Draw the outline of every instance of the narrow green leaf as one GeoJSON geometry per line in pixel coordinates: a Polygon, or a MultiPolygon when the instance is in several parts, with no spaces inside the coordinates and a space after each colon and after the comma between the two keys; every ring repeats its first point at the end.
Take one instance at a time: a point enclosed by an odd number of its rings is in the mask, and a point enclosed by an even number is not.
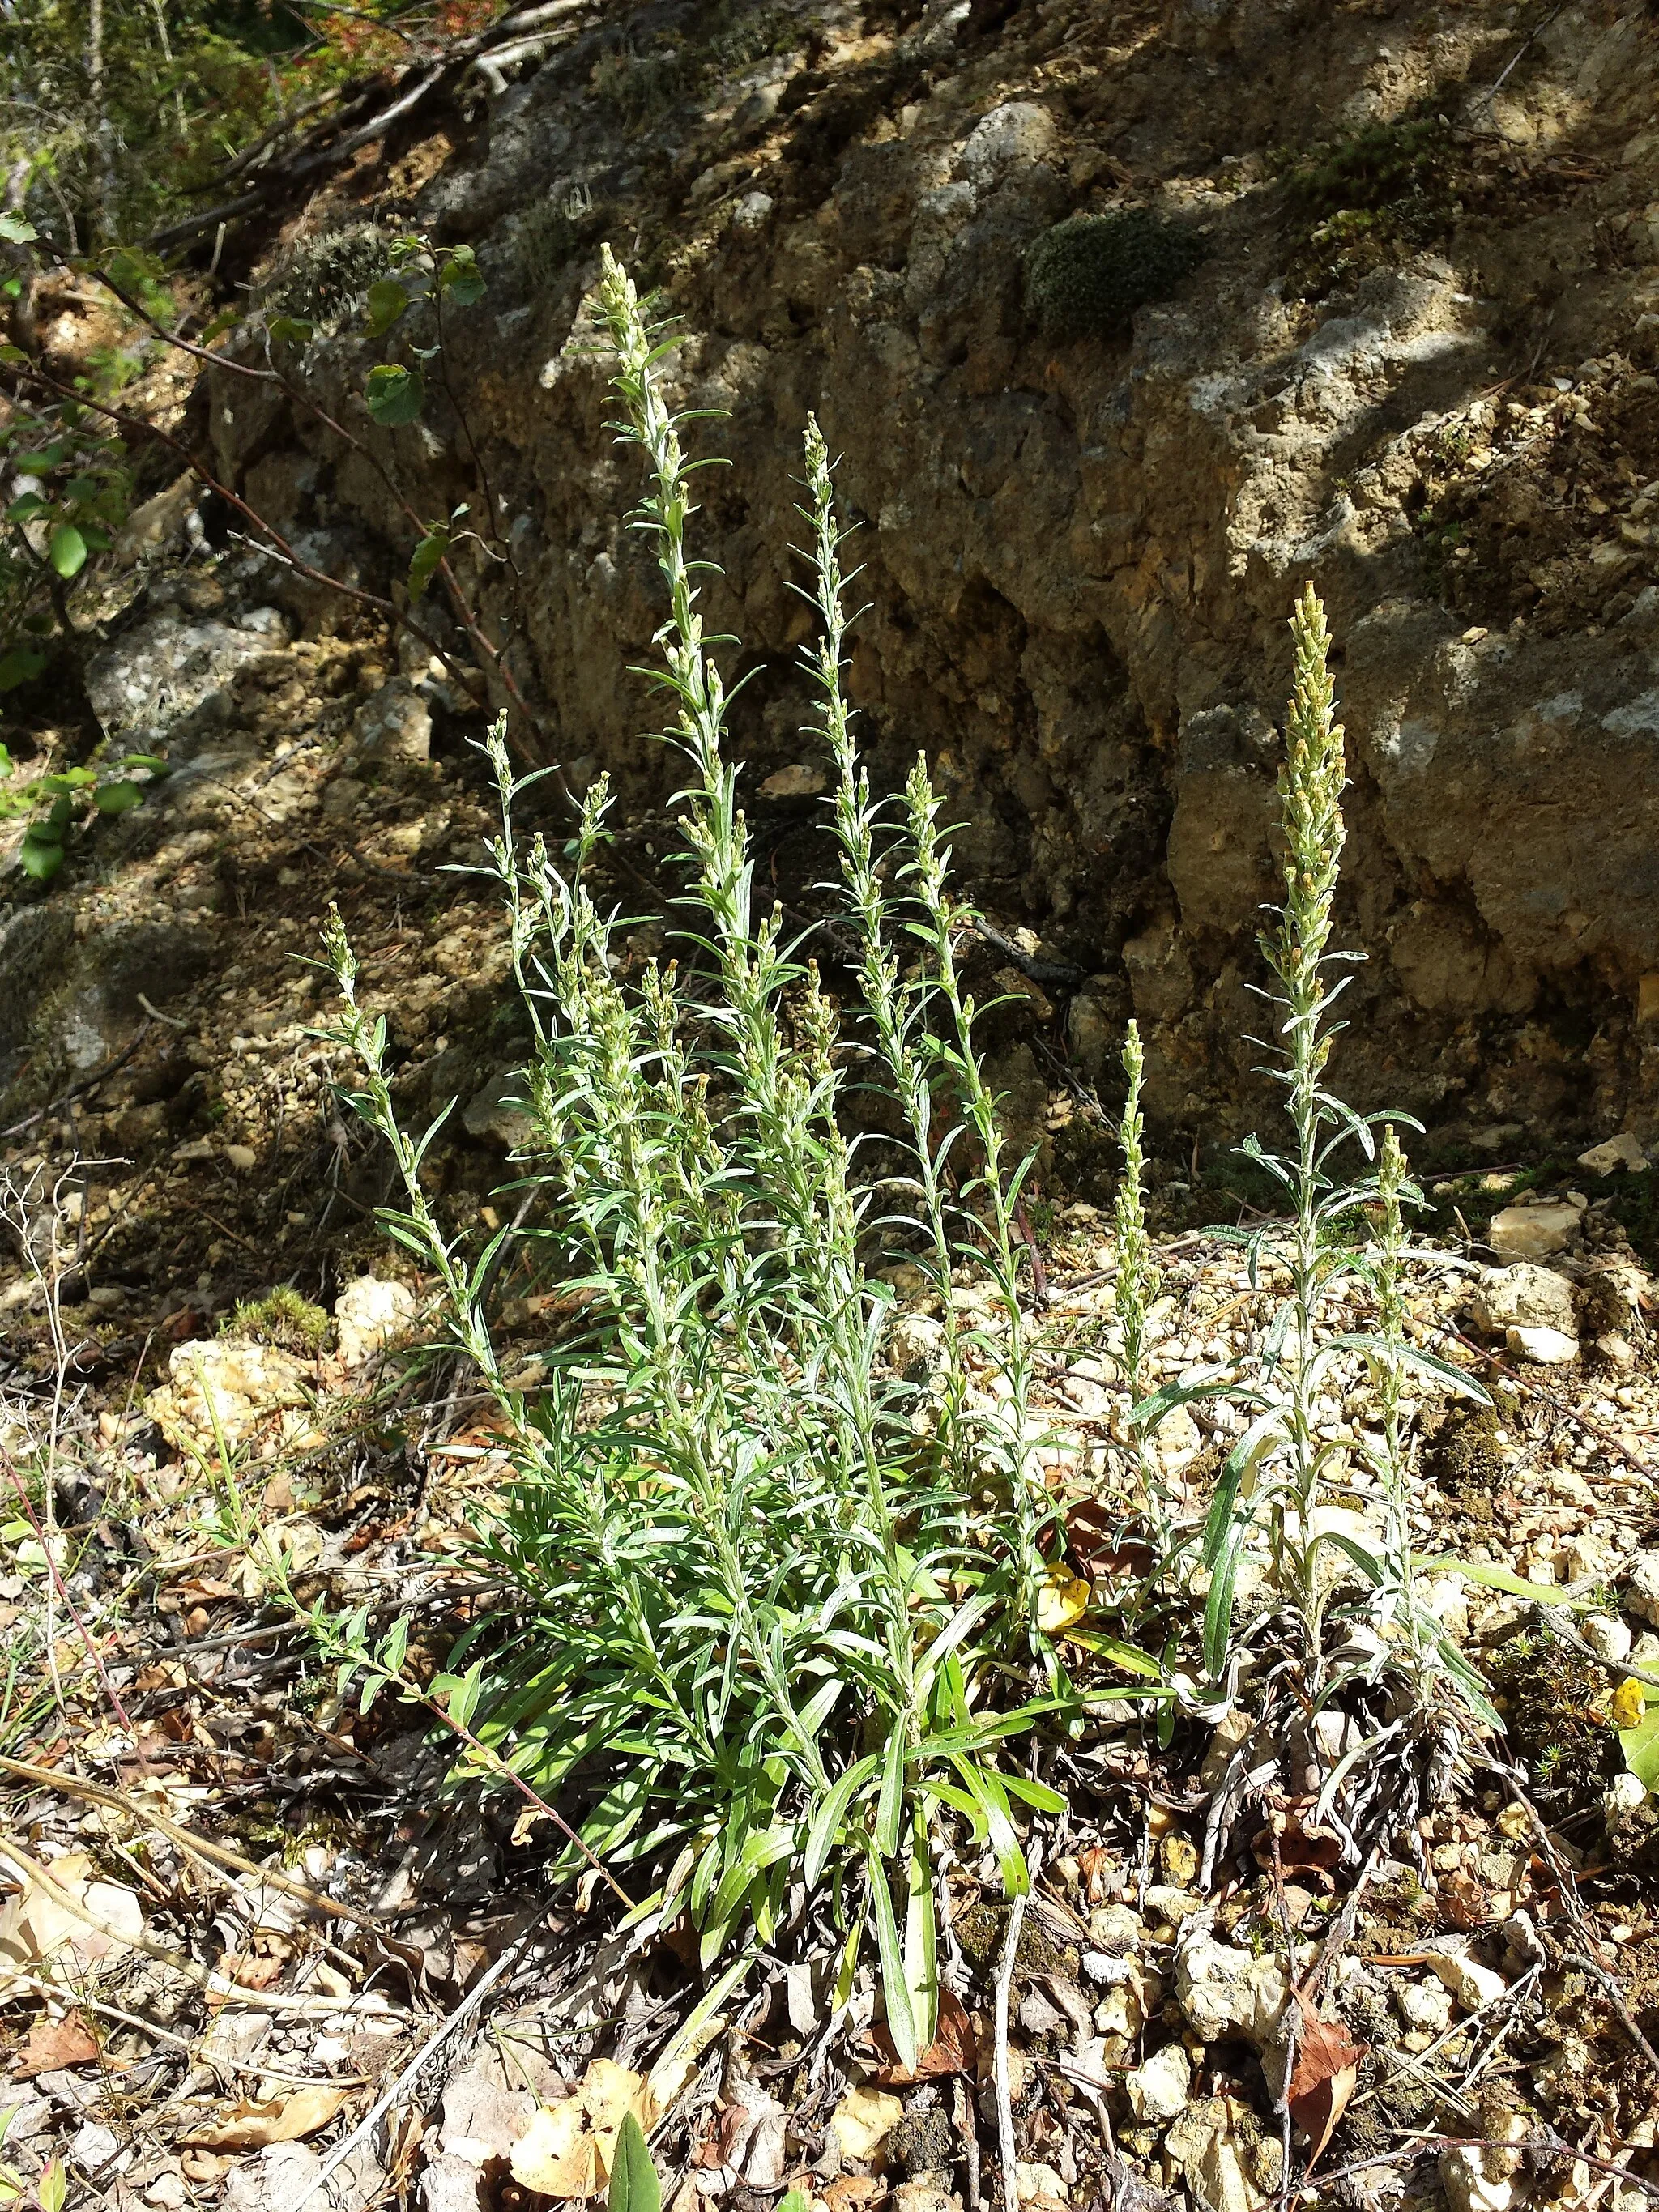
{"type": "Polygon", "coordinates": [[[616,2142],[609,2185],[606,2212],[659,2212],[660,2195],[659,2179],[646,2138],[634,2112],[625,2113],[616,2142]]]}
{"type": "Polygon", "coordinates": [[[842,1774],[814,1814],[807,1836],[807,1846],[801,1860],[801,1874],[808,1889],[817,1889],[841,1828],[855,1795],[876,1771],[876,1755],[873,1752],[842,1774]]]}
{"type": "Polygon", "coordinates": [[[447,554],[450,540],[449,532],[444,525],[434,526],[421,541],[411,559],[408,574],[408,592],[412,602],[422,597],[447,554]]]}
{"type": "Polygon", "coordinates": [[[921,2051],[926,2051],[933,2041],[937,2028],[939,1991],[936,1913],[924,1808],[918,1807],[913,1823],[913,1844],[908,1871],[903,1950],[903,1972],[916,2042],[921,2051]]]}
{"type": "Polygon", "coordinates": [[[872,1847],[867,1856],[870,1904],[875,1925],[887,2023],[900,2064],[914,2069],[919,2056],[916,2025],[911,2002],[891,1893],[880,1854],[872,1847]]]}
{"type": "Polygon", "coordinates": [[[1451,1554],[1431,1559],[1414,1557],[1413,1565],[1421,1572],[1454,1574],[1477,1583],[1541,1604],[1581,1610],[1594,1610],[1594,1601],[1588,1597],[1573,1598],[1558,1586],[1546,1586],[1532,1583],[1500,1566],[1467,1562],[1451,1554]]]}
{"type": "Polygon", "coordinates": [[[898,1852],[902,1812],[907,1731],[902,1717],[895,1721],[886,1745],[878,1808],[875,1835],[877,1846],[884,1858],[891,1858],[898,1852]]]}
{"type": "Polygon", "coordinates": [[[1237,1578],[1249,1525],[1248,1522],[1234,1522],[1224,1540],[1212,1573],[1206,1603],[1201,1640],[1205,1671],[1212,1681],[1219,1680],[1225,1673],[1231,1643],[1237,1578]]]}
{"type": "Polygon", "coordinates": [[[985,1815],[1006,1895],[1029,1894],[1030,1885],[1030,1870],[1012,1822],[1007,1798],[999,1777],[963,1758],[953,1761],[961,1778],[985,1815]]]}
{"type": "Polygon", "coordinates": [[[1000,1780],[1007,1793],[1042,1812],[1056,1815],[1066,1812],[1068,1800],[1050,1787],[1034,1779],[1013,1773],[1006,1772],[1000,1775],[1000,1780]]]}

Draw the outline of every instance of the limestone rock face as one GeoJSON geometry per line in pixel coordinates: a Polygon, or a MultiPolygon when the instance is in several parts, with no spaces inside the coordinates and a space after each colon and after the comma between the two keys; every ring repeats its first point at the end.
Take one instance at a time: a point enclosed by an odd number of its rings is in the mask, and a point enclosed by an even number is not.
{"type": "MultiPolygon", "coordinates": [[[[1158,36],[1114,46],[1113,18],[1073,0],[1012,14],[932,3],[920,15],[836,15],[822,42],[736,69],[677,46],[677,94],[647,118],[587,89],[608,32],[585,32],[481,103],[472,130],[418,194],[414,221],[478,252],[486,301],[453,325],[447,365],[508,510],[528,628],[517,665],[556,712],[560,756],[578,782],[603,766],[629,801],[659,802],[677,769],[643,735],[652,711],[623,665],[646,658],[661,607],[647,544],[623,520],[641,480],[605,428],[613,410],[584,312],[604,235],[665,270],[684,341],[672,373],[677,401],[727,414],[690,434],[734,465],[702,481],[702,615],[765,666],[735,711],[746,797],[801,754],[791,661],[805,616],[787,589],[801,423],[811,407],[825,428],[863,568],[849,678],[878,787],[927,748],[975,894],[1054,946],[1103,1006],[1105,978],[1147,1026],[1150,1108],[1218,1138],[1261,1116],[1258,909],[1279,893],[1273,790],[1292,595],[1314,580],[1332,616],[1352,776],[1340,941],[1364,948],[1333,1073],[1356,1103],[1402,1104],[1437,1127],[1653,1141],[1659,1125],[1659,454],[1656,55],[1638,10],[1583,0],[1540,25],[1525,70],[1491,94],[1514,41],[1508,9],[1286,11],[1267,0],[1170,0],[1158,36]],[[1490,171],[1450,187],[1433,237],[1317,269],[1268,156],[1390,124],[1431,91],[1456,122],[1474,100],[1490,171]],[[1110,336],[1045,340],[1027,296],[1027,256],[1054,224],[1128,201],[1200,240],[1202,263],[1110,336]]],[[[409,553],[384,486],[241,397],[213,428],[221,465],[244,481],[289,443],[307,458],[277,485],[293,531],[352,530],[398,575],[409,553]]],[[[405,491],[424,514],[471,497],[457,426],[442,410],[398,448],[405,491]]],[[[350,403],[362,369],[356,342],[323,340],[307,359],[320,397],[350,403]]],[[[1086,1059],[1103,1056],[1088,1012],[1072,1025],[1086,1059]]]]}

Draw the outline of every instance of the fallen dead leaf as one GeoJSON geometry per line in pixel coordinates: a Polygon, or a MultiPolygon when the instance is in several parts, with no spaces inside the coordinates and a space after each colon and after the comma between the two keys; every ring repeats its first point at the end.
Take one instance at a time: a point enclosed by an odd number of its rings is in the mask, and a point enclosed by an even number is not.
{"type": "Polygon", "coordinates": [[[904,2112],[901,2099],[883,2090],[860,2085],[848,2089],[831,2116],[830,2126],[837,2140],[842,2159],[871,2163],[879,2156],[891,2131],[904,2112]]]}
{"type": "Polygon", "coordinates": [[[99,2057],[100,2045],[83,2016],[75,2012],[55,2022],[40,2017],[33,2022],[12,2070],[22,2078],[88,2063],[99,2057]]]}
{"type": "Polygon", "coordinates": [[[1070,2201],[1065,2183],[1054,2167],[1044,2163],[1019,2161],[1015,2169],[1019,2204],[1032,2208],[1032,2212],[1064,2212],[1070,2201]]]}
{"type": "Polygon", "coordinates": [[[884,2181],[874,2176],[845,2175],[827,2185],[822,2192],[822,2201],[829,2212],[857,2212],[859,2209],[887,2191],[884,2181]]]}
{"type": "Polygon", "coordinates": [[[1091,1846],[1079,1854],[1079,1869],[1085,1882],[1087,1900],[1091,1906],[1099,1905],[1104,1901],[1112,1883],[1115,1871],[1115,1863],[1110,1853],[1101,1846],[1091,1846]]]}
{"type": "Polygon", "coordinates": [[[508,2159],[513,2177],[521,2186],[556,2198],[582,2198],[595,2195],[608,2184],[611,2164],[623,2118],[630,2111],[647,2133],[658,2117],[655,2101],[645,2077],[608,2059],[591,2062],[578,2094],[555,2105],[538,2107],[508,2159]]]}
{"type": "Polygon", "coordinates": [[[668,2056],[657,2063],[647,2079],[647,2089],[657,2118],[664,2116],[696,2079],[700,2071],[700,2062],[690,2055],[668,2056]]]}
{"type": "Polygon", "coordinates": [[[1266,1871],[1274,1871],[1276,1855],[1278,1868],[1286,1880],[1297,1880],[1312,1890],[1328,1894],[1335,1889],[1334,1871],[1341,1859],[1344,1844],[1334,1830],[1320,1826],[1311,1819],[1311,1799],[1296,1805],[1272,1809],[1267,1825],[1252,1838],[1251,1849],[1257,1863],[1266,1871]]]}
{"type": "Polygon", "coordinates": [[[1532,1831],[1531,1818],[1526,1808],[1520,1803],[1512,1802],[1503,1808],[1496,1817],[1494,1824],[1501,1834],[1511,1842],[1519,1842],[1530,1837],[1532,1831]]]}
{"type": "Polygon", "coordinates": [[[84,1852],[70,1852],[52,1862],[52,1881],[101,1925],[94,1928],[76,1917],[23,1870],[6,1861],[8,1871],[21,1874],[26,1886],[0,1907],[0,1998],[10,1993],[15,1972],[35,1972],[64,1952],[77,1972],[125,1951],[143,1931],[143,1914],[138,1897],[131,1889],[100,1879],[94,1860],[84,1852]]]}
{"type": "Polygon", "coordinates": [[[1439,1895],[1446,1916],[1455,1928],[1467,1931],[1483,1927],[1493,1916],[1492,1901],[1480,1881],[1465,1869],[1459,1869],[1441,1878],[1439,1895]]]}
{"type": "Polygon", "coordinates": [[[1299,1990],[1296,1994],[1301,2014],[1297,2062],[1288,2088],[1287,2103],[1292,2118],[1309,2136],[1311,2143],[1307,2171],[1310,2173],[1354,2093],[1359,2065],[1370,2046],[1355,2043],[1344,2025],[1325,2020],[1299,1990]]]}
{"type": "Polygon", "coordinates": [[[884,2023],[874,2030],[875,2039],[886,2062],[878,2069],[875,2079],[884,2087],[902,2087],[927,2080],[976,2072],[978,2061],[977,2040],[972,2021],[955,1993],[943,1988],[939,1994],[936,2033],[933,2040],[912,2069],[898,2063],[890,2033],[884,2023]]]}
{"type": "Polygon", "coordinates": [[[1139,1579],[1151,1571],[1155,1557],[1150,1547],[1122,1537],[1122,1517],[1103,1501],[1085,1498],[1068,1510],[1066,1520],[1066,1548],[1085,1573],[1097,1580],[1139,1579]]]}
{"type": "Polygon", "coordinates": [[[262,2149],[271,2145],[300,2141],[319,2130],[335,2117],[347,2100],[347,2089],[317,2086],[301,2089],[289,2097],[264,2103],[245,2100],[191,2131],[181,2140],[192,2149],[236,2152],[262,2149]]]}
{"type": "Polygon", "coordinates": [[[1036,1619],[1038,1628],[1047,1634],[1055,1635],[1083,1618],[1091,1597],[1091,1584],[1062,1563],[1051,1565],[1037,1597],[1036,1619]]]}

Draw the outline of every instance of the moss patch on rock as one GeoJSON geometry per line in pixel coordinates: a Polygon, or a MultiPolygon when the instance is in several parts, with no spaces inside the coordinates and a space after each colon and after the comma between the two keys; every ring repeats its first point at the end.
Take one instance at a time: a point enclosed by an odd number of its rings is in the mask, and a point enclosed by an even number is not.
{"type": "Polygon", "coordinates": [[[1052,227],[1033,245],[1026,262],[1026,301],[1046,339],[1060,343],[1089,337],[1112,339],[1127,337],[1137,308],[1170,296],[1205,257],[1205,245],[1189,230],[1165,222],[1146,210],[1126,210],[1102,215],[1076,215],[1052,227]]]}

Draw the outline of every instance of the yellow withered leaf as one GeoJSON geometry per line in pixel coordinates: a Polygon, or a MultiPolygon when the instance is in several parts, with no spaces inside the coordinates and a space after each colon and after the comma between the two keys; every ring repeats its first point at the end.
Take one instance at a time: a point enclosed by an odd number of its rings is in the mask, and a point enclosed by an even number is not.
{"type": "Polygon", "coordinates": [[[1646,1700],[1643,1684],[1635,1679],[1626,1679],[1620,1683],[1609,1698],[1609,1708],[1615,1724],[1622,1730],[1635,1727],[1644,1717],[1646,1709],[1646,1700]]]}
{"type": "Polygon", "coordinates": [[[510,2171],[520,2185],[555,2198],[591,2197],[607,2186],[622,2123],[630,2111],[647,2133],[658,2117],[659,2107],[650,2085],[637,2073],[605,2058],[592,2062],[575,2096],[538,2109],[509,2155],[510,2171]]]}
{"type": "Polygon", "coordinates": [[[1058,1564],[1050,1567],[1037,1601],[1037,1626],[1047,1634],[1057,1635],[1082,1618],[1088,1607],[1091,1593],[1090,1584],[1063,1565],[1058,1564]]]}

